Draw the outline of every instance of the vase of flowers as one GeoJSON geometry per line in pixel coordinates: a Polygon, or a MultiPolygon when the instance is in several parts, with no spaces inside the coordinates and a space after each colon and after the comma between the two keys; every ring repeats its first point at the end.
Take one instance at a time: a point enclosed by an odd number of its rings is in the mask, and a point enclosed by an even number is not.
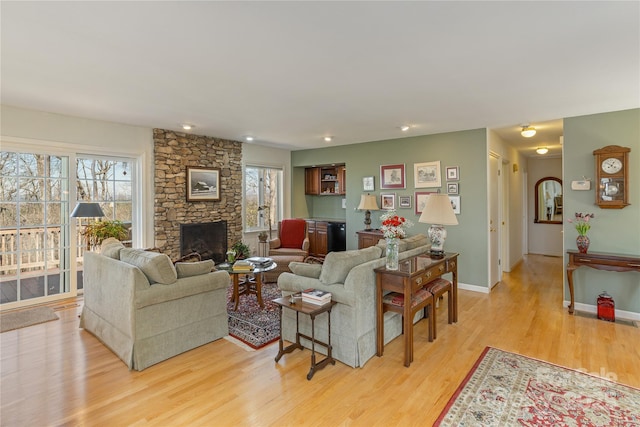
{"type": "Polygon", "coordinates": [[[590,220],[596,216],[591,213],[589,214],[579,213],[575,212],[575,218],[571,219],[568,219],[568,222],[573,223],[579,235],[576,239],[576,244],[578,249],[580,253],[587,253],[589,246],[590,240],[586,234],[591,228],[590,220]]]}
{"type": "Polygon", "coordinates": [[[399,252],[399,244],[398,239],[404,238],[406,235],[406,229],[412,226],[414,224],[405,218],[397,215],[394,210],[390,210],[381,216],[382,223],[381,230],[386,241],[386,268],[389,270],[398,270],[399,252]]]}

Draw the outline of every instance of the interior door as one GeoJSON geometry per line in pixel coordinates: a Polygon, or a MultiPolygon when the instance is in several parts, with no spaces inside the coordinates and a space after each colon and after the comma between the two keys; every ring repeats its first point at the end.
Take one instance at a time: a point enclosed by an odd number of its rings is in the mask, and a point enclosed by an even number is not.
{"type": "Polygon", "coordinates": [[[500,220],[500,202],[501,168],[500,159],[491,152],[489,158],[489,222],[490,266],[489,270],[490,278],[490,287],[492,287],[501,280],[500,259],[500,242],[501,240],[500,235],[501,231],[500,220]]]}

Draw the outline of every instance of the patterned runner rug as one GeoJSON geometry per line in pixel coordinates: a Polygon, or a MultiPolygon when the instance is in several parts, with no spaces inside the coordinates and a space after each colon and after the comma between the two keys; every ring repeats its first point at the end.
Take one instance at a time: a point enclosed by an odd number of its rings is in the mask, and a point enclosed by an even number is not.
{"type": "Polygon", "coordinates": [[[278,306],[270,301],[281,296],[281,292],[277,287],[277,283],[263,283],[262,288],[262,297],[266,307],[262,308],[258,305],[256,295],[251,294],[247,295],[240,295],[240,299],[238,310],[234,311],[234,304],[231,301],[233,286],[229,287],[227,295],[227,307],[230,335],[240,340],[256,350],[279,339],[280,333],[279,317],[278,306]]]}
{"type": "Polygon", "coordinates": [[[439,426],[640,426],[640,390],[599,377],[493,348],[487,347],[474,366],[452,397],[434,425],[439,426]]]}

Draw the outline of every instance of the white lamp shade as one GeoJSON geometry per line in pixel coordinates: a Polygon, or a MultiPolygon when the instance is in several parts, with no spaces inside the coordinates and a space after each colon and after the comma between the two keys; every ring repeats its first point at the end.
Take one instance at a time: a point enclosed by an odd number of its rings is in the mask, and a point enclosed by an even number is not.
{"type": "Polygon", "coordinates": [[[379,210],[379,208],[377,202],[377,197],[373,195],[367,195],[361,195],[361,198],[360,203],[357,209],[362,210],[379,210]]]}
{"type": "Polygon", "coordinates": [[[99,204],[95,203],[79,202],[76,206],[71,215],[72,218],[86,218],[103,217],[105,216],[99,204]]]}
{"type": "Polygon", "coordinates": [[[458,221],[454,212],[448,195],[444,194],[430,194],[427,198],[424,208],[418,222],[424,223],[446,225],[458,225],[458,221]]]}

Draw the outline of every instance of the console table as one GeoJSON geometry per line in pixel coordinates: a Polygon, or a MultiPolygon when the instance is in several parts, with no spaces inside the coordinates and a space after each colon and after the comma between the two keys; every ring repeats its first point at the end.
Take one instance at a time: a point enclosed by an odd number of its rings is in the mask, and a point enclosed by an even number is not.
{"type": "Polygon", "coordinates": [[[570,314],[574,314],[574,294],[573,273],[578,267],[585,266],[600,270],[623,272],[630,271],[635,271],[640,272],[640,257],[631,255],[626,255],[598,252],[581,253],[575,250],[568,250],[569,259],[566,270],[570,294],[570,303],[568,309],[570,314]]]}
{"type": "Polygon", "coordinates": [[[376,268],[377,315],[377,337],[376,341],[377,347],[377,356],[382,356],[384,349],[384,312],[389,311],[400,312],[403,316],[403,324],[405,359],[404,365],[408,367],[413,360],[413,318],[416,312],[421,308],[420,306],[412,307],[412,297],[416,292],[443,275],[452,272],[452,281],[453,321],[457,323],[457,253],[445,253],[443,258],[433,259],[426,255],[420,255],[401,261],[398,270],[389,270],[384,267],[376,268]],[[383,303],[383,297],[384,291],[392,291],[404,294],[404,303],[403,308],[383,303]]]}

